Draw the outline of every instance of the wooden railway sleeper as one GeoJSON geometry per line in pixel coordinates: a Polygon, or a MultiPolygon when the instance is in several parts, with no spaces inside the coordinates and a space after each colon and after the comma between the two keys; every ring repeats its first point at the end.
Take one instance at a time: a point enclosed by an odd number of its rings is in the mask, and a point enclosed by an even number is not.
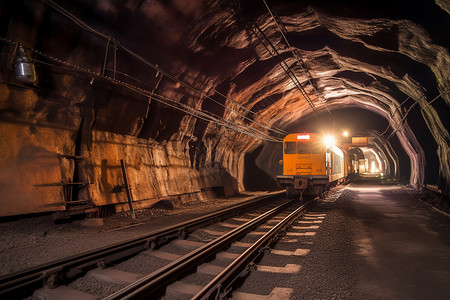
{"type": "Polygon", "coordinates": [[[264,222],[271,217],[294,203],[294,201],[290,201],[279,205],[256,218],[248,222],[218,238],[183,256],[150,274],[145,276],[128,286],[105,298],[109,300],[122,299],[143,299],[147,298],[157,291],[175,280],[182,273],[186,273],[200,262],[204,261],[218,252],[218,250],[223,248],[264,222]]]}

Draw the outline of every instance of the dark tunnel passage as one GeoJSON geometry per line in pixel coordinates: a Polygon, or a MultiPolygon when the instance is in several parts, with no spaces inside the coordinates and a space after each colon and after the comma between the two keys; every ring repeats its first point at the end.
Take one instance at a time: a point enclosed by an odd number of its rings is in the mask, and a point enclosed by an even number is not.
{"type": "Polygon", "coordinates": [[[276,179],[268,174],[261,168],[257,164],[257,159],[263,149],[262,145],[251,151],[245,154],[244,161],[244,165],[245,169],[243,178],[244,182],[245,189],[249,191],[268,190],[278,190],[276,179]]]}

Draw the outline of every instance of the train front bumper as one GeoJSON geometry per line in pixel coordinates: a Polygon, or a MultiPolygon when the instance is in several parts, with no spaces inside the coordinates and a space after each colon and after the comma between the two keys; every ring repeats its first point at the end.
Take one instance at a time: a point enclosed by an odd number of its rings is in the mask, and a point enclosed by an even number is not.
{"type": "Polygon", "coordinates": [[[277,175],[277,183],[280,188],[285,188],[291,185],[295,189],[299,190],[307,188],[308,186],[317,185],[327,185],[329,182],[329,176],[325,175],[277,175]]]}

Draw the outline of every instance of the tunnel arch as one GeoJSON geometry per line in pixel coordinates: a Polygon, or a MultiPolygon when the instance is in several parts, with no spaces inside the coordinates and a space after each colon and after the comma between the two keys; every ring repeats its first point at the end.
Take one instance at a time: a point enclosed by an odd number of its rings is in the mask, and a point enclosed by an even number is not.
{"type": "MultiPolygon", "coordinates": [[[[53,181],[80,180],[90,183],[83,194],[94,204],[123,202],[123,195],[113,194],[104,187],[120,185],[120,175],[117,171],[118,159],[124,158],[130,161],[132,179],[142,182],[134,191],[137,199],[150,203],[156,198],[174,196],[186,199],[228,181],[233,191],[244,190],[243,178],[246,155],[264,144],[280,141],[293,123],[313,113],[348,107],[363,107],[384,116],[411,158],[410,184],[419,189],[427,179],[426,175],[439,164],[439,178],[429,181],[450,192],[450,138],[448,132],[450,55],[444,31],[449,28],[450,18],[446,6],[432,1],[410,6],[408,1],[366,3],[350,0],[339,3],[327,1],[268,1],[269,7],[279,15],[274,19],[260,1],[136,1],[132,0],[106,3],[79,1],[26,0],[13,5],[1,0],[1,122],[3,137],[11,145],[4,150],[7,160],[0,161],[0,166],[15,174],[10,160],[30,165],[27,180],[38,185],[47,182],[34,182],[39,159],[22,149],[40,147],[51,153],[53,181]],[[18,41],[22,43],[36,66],[38,81],[30,86],[15,83],[11,66],[18,41]],[[66,161],[62,156],[83,157],[83,161],[66,161]],[[425,124],[426,128],[418,131],[419,124],[425,124]],[[57,2],[63,10],[52,4],[57,2]]],[[[383,138],[392,138],[392,130],[379,130],[380,150],[383,138]]],[[[11,176],[10,185],[20,187],[19,177],[11,176]]],[[[51,201],[61,203],[62,192],[58,191],[51,201]]],[[[34,187],[32,183],[22,199],[28,199],[34,187]]],[[[268,159],[275,158],[263,149],[260,154],[268,159]]],[[[5,191],[9,196],[14,197],[14,192],[5,191]]]]}
{"type": "MultiPolygon", "coordinates": [[[[401,67],[396,70],[384,69],[378,69],[370,67],[373,63],[364,63],[360,61],[354,60],[352,65],[363,66],[364,73],[368,74],[389,80],[395,85],[402,95],[407,95],[426,109],[428,106],[427,102],[423,103],[427,97],[424,93],[425,90],[439,91],[434,87],[440,83],[432,79],[431,84],[415,81],[408,73],[413,72],[417,69],[423,70],[423,73],[431,73],[429,66],[434,71],[433,62],[426,62],[422,60],[416,61],[418,55],[413,55],[406,49],[395,50],[391,49],[386,49],[367,44],[363,40],[362,44],[365,45],[360,49],[365,49],[366,52],[377,53],[385,59],[391,56],[390,61],[399,60],[403,61],[405,66],[414,62],[409,70],[401,67]],[[402,73],[397,72],[401,69],[402,73]],[[426,87],[421,87],[425,84],[426,87]]],[[[394,128],[401,127],[396,130],[404,147],[408,152],[411,158],[412,171],[410,183],[414,186],[419,188],[423,185],[424,177],[425,155],[419,143],[409,127],[403,125],[403,120],[404,116],[400,113],[396,113],[401,102],[390,97],[390,99],[383,99],[382,94],[390,93],[390,89],[383,88],[383,84],[379,84],[378,90],[372,90],[373,102],[385,112],[390,109],[389,114],[394,128]],[[387,107],[381,107],[379,103],[384,103],[387,107]],[[399,125],[395,124],[396,121],[399,125]]],[[[315,47],[317,48],[307,50],[316,51],[326,49],[329,54],[333,57],[337,57],[336,61],[340,61],[342,66],[342,54],[332,50],[328,44],[325,48],[315,47]]],[[[346,81],[344,85],[353,85],[353,88],[344,88],[340,91],[345,94],[352,90],[366,91],[365,87],[351,81],[346,81]]],[[[270,17],[260,17],[267,21],[262,25],[275,37],[276,43],[280,43],[280,37],[276,35],[276,28],[271,33],[268,28],[275,25],[269,25],[269,21],[270,17]]],[[[343,81],[342,79],[331,77],[322,78],[319,76],[314,76],[316,81],[325,81],[334,80],[343,81]]],[[[353,42],[362,42],[360,39],[350,35],[343,38],[353,42]]],[[[341,102],[345,101],[341,94],[334,97],[341,102]]],[[[263,53],[259,54],[262,59],[268,59],[269,55],[263,53]]],[[[302,107],[303,112],[302,117],[309,108],[302,107]]],[[[309,11],[316,15],[320,13],[316,11],[309,11]]],[[[347,59],[346,65],[349,66],[349,62],[353,61],[347,59]]],[[[348,67],[347,70],[356,70],[358,69],[348,67]]],[[[328,89],[325,83],[322,90],[328,89]]],[[[370,57],[370,55],[361,55],[365,58],[370,57]]],[[[330,87],[335,87],[335,84],[329,84],[330,87]]],[[[328,21],[335,21],[332,17],[328,21]]],[[[339,93],[335,89],[332,93],[339,93]]],[[[329,67],[327,71],[329,76],[330,71],[329,67]]],[[[438,125],[441,121],[435,120],[438,125]]],[[[327,102],[328,106],[334,105],[327,102]]],[[[335,99],[331,98],[328,100],[332,101],[335,99]]],[[[292,60],[291,57],[285,60],[292,60]]],[[[328,63],[327,67],[333,64],[328,63]]],[[[277,122],[278,125],[283,123],[277,122]]],[[[342,70],[338,69],[339,73],[342,70]]],[[[286,122],[293,120],[289,119],[286,122]]],[[[317,26],[324,26],[322,24],[317,26]]],[[[287,52],[289,50],[283,49],[287,52]]]]}

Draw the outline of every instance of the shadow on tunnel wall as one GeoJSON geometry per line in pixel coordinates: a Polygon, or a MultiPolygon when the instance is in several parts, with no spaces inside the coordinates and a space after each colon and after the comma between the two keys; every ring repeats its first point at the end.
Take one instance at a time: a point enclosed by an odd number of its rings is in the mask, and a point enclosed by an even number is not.
{"type": "Polygon", "coordinates": [[[261,145],[252,151],[245,154],[244,161],[244,172],[243,181],[245,190],[250,191],[256,191],[267,190],[271,191],[275,190],[279,190],[275,179],[268,175],[265,171],[258,167],[256,163],[256,159],[263,149],[263,145],[261,145]]]}

